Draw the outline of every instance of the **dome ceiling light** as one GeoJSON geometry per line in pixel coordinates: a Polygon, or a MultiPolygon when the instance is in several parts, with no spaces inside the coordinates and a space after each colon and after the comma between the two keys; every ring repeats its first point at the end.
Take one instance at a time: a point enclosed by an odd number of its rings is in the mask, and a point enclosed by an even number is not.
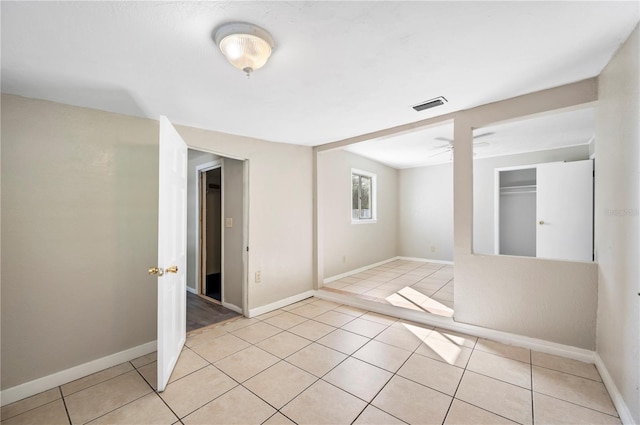
{"type": "Polygon", "coordinates": [[[216,32],[214,38],[222,53],[233,66],[245,72],[248,78],[253,71],[254,71],[264,66],[270,56],[274,46],[274,41],[270,34],[265,30],[257,26],[251,24],[240,22],[234,22],[222,25],[216,32]]]}

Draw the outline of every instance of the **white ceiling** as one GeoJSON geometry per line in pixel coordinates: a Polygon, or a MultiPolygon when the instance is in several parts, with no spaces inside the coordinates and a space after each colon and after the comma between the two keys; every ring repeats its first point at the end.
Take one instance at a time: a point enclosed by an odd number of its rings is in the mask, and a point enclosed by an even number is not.
{"type": "Polygon", "coordinates": [[[128,2],[1,2],[2,92],[157,119],[162,113],[176,123],[286,143],[317,145],[592,77],[598,74],[638,22],[638,2],[587,1],[421,2],[296,2],[128,2]],[[250,78],[228,64],[211,39],[212,32],[223,23],[240,20],[257,24],[270,31],[277,45],[270,61],[250,78]],[[444,106],[417,114],[410,106],[443,94],[450,102],[444,106]]]}
{"type": "MultiPolygon", "coordinates": [[[[595,111],[593,106],[576,110],[567,110],[538,115],[485,127],[474,131],[474,142],[479,144],[474,149],[474,159],[537,151],[589,144],[595,132],[595,111]]],[[[452,158],[449,142],[437,138],[453,139],[453,123],[448,124],[426,128],[398,136],[358,143],[348,146],[346,150],[398,169],[445,163],[450,162],[452,158]]]]}

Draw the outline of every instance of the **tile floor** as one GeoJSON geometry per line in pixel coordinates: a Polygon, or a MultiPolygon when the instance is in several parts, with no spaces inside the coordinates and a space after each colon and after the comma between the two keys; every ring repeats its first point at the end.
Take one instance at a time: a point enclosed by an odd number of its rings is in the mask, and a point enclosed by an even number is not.
{"type": "Polygon", "coordinates": [[[243,318],[190,334],[166,391],[158,395],[153,389],[156,379],[156,353],[122,364],[4,407],[1,411],[2,424],[218,424],[489,424],[621,424],[616,411],[596,369],[593,365],[400,320],[314,298],[310,298],[256,318],[243,318]]]}
{"type": "Polygon", "coordinates": [[[400,260],[396,260],[326,284],[320,289],[328,291],[344,294],[372,301],[449,317],[453,317],[453,297],[454,291],[453,266],[435,263],[400,260]]]}

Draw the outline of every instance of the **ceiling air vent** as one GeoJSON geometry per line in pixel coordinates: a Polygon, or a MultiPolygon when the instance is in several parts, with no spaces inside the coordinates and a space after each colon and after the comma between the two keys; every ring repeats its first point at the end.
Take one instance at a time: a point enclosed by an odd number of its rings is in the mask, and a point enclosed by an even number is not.
{"type": "Polygon", "coordinates": [[[435,98],[422,103],[411,107],[416,111],[421,111],[442,105],[448,101],[442,96],[435,98]]]}

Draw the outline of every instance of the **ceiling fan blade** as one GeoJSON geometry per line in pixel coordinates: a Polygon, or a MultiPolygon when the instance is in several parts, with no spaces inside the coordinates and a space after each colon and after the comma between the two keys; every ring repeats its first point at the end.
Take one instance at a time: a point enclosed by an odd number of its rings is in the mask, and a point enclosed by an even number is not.
{"type": "Polygon", "coordinates": [[[473,136],[473,139],[475,139],[488,136],[495,134],[495,132],[487,132],[485,133],[479,134],[475,136],[473,136]]]}
{"type": "Polygon", "coordinates": [[[486,142],[474,142],[473,145],[473,147],[485,147],[490,146],[490,143],[486,142]]]}
{"type": "Polygon", "coordinates": [[[451,152],[452,150],[448,148],[444,148],[446,149],[442,149],[438,152],[433,153],[428,156],[428,158],[432,158],[442,154],[451,152]]]}
{"type": "MultiPolygon", "coordinates": [[[[435,137],[434,140],[446,141],[447,142],[450,144],[454,144],[454,140],[449,138],[443,137],[435,137]]],[[[495,134],[495,132],[488,132],[484,133],[473,136],[473,139],[475,139],[488,136],[495,134]]]]}

